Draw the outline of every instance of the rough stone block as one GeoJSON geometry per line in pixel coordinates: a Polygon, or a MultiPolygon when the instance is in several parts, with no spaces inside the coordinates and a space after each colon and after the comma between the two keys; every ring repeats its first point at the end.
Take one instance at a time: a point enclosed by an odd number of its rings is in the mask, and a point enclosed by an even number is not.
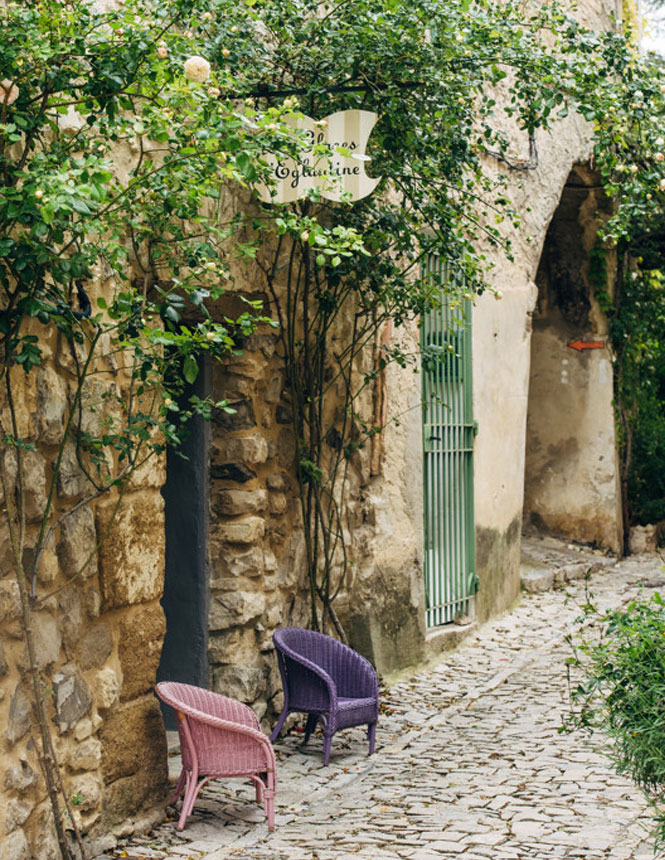
{"type": "Polygon", "coordinates": [[[123,682],[120,696],[122,701],[134,698],[142,694],[150,692],[154,686],[155,678],[159,663],[166,626],[163,608],[158,603],[148,607],[132,610],[124,616],[120,626],[119,647],[119,655],[123,676],[123,682]]]}
{"type": "Polygon", "coordinates": [[[213,507],[216,513],[226,516],[235,516],[260,512],[266,509],[268,502],[266,491],[262,489],[256,490],[238,490],[232,489],[218,492],[214,501],[213,507]]]}
{"type": "Polygon", "coordinates": [[[71,794],[78,800],[74,807],[81,812],[89,812],[98,808],[101,804],[102,786],[99,776],[88,773],[77,777],[73,779],[70,785],[71,794]]]}
{"type": "Polygon", "coordinates": [[[85,607],[89,618],[94,619],[99,617],[101,608],[101,595],[98,589],[93,586],[85,593],[85,607]]]}
{"type": "Polygon", "coordinates": [[[58,608],[59,618],[65,644],[66,648],[72,648],[78,640],[82,631],[83,621],[83,615],[80,592],[74,587],[68,587],[59,593],[58,598],[58,608]]]}
{"type": "Polygon", "coordinates": [[[25,833],[21,830],[16,830],[5,838],[0,845],[0,860],[31,860],[31,854],[25,833]]]}
{"type": "Polygon", "coordinates": [[[265,388],[264,395],[264,400],[268,403],[277,403],[281,396],[283,385],[282,374],[272,376],[265,388]]]}
{"type": "Polygon", "coordinates": [[[288,477],[285,472],[280,472],[268,476],[266,480],[267,487],[271,490],[282,492],[289,490],[291,485],[288,477]]]}
{"type": "Polygon", "coordinates": [[[226,450],[227,459],[234,461],[242,461],[249,464],[254,465],[265,463],[268,458],[268,445],[265,438],[257,434],[244,437],[231,438],[227,441],[226,450]]]}
{"type": "Polygon", "coordinates": [[[212,596],[209,614],[209,630],[224,630],[230,627],[242,625],[260,617],[265,612],[266,600],[264,593],[227,592],[223,594],[216,594],[212,596]]]}
{"type": "Polygon", "coordinates": [[[225,480],[243,484],[256,478],[258,474],[241,463],[225,463],[221,464],[212,464],[210,470],[210,474],[213,479],[225,480]]]}
{"type": "MultiPolygon", "coordinates": [[[[109,785],[117,780],[140,773],[149,774],[154,771],[154,785],[164,785],[167,776],[166,763],[167,754],[166,739],[159,704],[154,697],[148,697],[118,708],[108,715],[100,731],[100,738],[102,745],[102,772],[105,785],[109,785]]],[[[124,811],[124,817],[130,814],[137,808],[130,796],[124,811]]]]}
{"type": "Polygon", "coordinates": [[[287,499],[285,495],[281,493],[272,493],[270,497],[270,510],[272,514],[280,515],[286,512],[288,505],[287,499]]]}
{"type": "Polygon", "coordinates": [[[22,761],[17,765],[8,767],[5,773],[4,785],[7,790],[23,794],[30,790],[37,783],[37,776],[35,772],[26,761],[22,761]]]}
{"type": "MultiPolygon", "coordinates": [[[[35,658],[37,665],[40,670],[55,662],[59,658],[62,641],[62,636],[56,619],[48,613],[39,613],[34,615],[32,629],[35,658]]],[[[28,669],[27,647],[24,647],[19,663],[22,669],[28,669]]]]}
{"type": "Polygon", "coordinates": [[[46,445],[59,445],[63,437],[65,418],[65,412],[67,403],[65,386],[61,378],[50,365],[44,365],[39,368],[37,375],[36,392],[37,411],[36,426],[40,441],[46,445]]]}
{"type": "Polygon", "coordinates": [[[58,495],[62,498],[73,498],[81,495],[91,488],[91,484],[79,464],[76,453],[76,446],[72,443],[68,442],[64,449],[57,477],[57,483],[56,487],[58,495]]]}
{"type": "MultiPolygon", "coordinates": [[[[159,598],[162,592],[164,569],[163,500],[156,490],[132,494],[125,499],[112,525],[107,539],[100,548],[100,579],[104,605],[107,609],[148,602],[159,598]]],[[[97,522],[100,535],[104,534],[109,525],[115,502],[110,500],[97,508],[97,522]]]]}
{"type": "Polygon", "coordinates": [[[213,672],[213,687],[214,691],[246,703],[253,702],[265,691],[266,675],[264,668],[231,665],[217,668],[213,672]]]}
{"type": "Polygon", "coordinates": [[[630,529],[629,538],[629,545],[631,553],[636,554],[657,552],[658,544],[661,529],[655,525],[647,525],[645,526],[636,526],[630,529]]]}
{"type": "Polygon", "coordinates": [[[120,682],[115,671],[110,667],[106,667],[97,673],[95,684],[96,700],[98,709],[108,709],[118,700],[120,689],[120,682]]]}
{"type": "Polygon", "coordinates": [[[156,803],[166,799],[168,787],[168,775],[166,765],[166,751],[162,759],[155,761],[154,769],[145,768],[135,774],[120,778],[104,787],[102,805],[102,817],[95,831],[119,833],[119,829],[126,829],[128,816],[134,817],[143,807],[152,806],[156,803]]]}
{"type": "Polygon", "coordinates": [[[10,703],[9,716],[7,731],[7,737],[11,745],[21,739],[28,731],[31,725],[32,705],[23,687],[19,684],[15,690],[10,703]]]}
{"type": "Polygon", "coordinates": [[[215,538],[231,543],[246,544],[254,543],[262,538],[265,532],[265,522],[261,517],[249,516],[244,518],[228,522],[219,523],[215,530],[215,538]]]}
{"type": "MultiPolygon", "coordinates": [[[[229,553],[223,549],[219,550],[215,547],[212,556],[211,584],[214,588],[219,585],[221,580],[225,578],[231,578],[244,576],[252,578],[262,575],[266,567],[266,554],[261,547],[254,546],[247,549],[229,553]]],[[[231,584],[231,588],[237,588],[237,584],[231,584]]]]}
{"type": "Polygon", "coordinates": [[[522,567],[520,573],[521,588],[525,591],[531,593],[537,593],[544,592],[552,588],[554,582],[555,570],[546,567],[528,568],[522,567]]]}
{"type": "Polygon", "coordinates": [[[22,459],[23,465],[23,483],[25,490],[25,514],[28,522],[38,522],[42,517],[45,511],[47,502],[46,483],[46,463],[42,455],[35,451],[24,451],[22,459]]]}
{"type": "Polygon", "coordinates": [[[22,800],[15,798],[11,798],[7,803],[5,817],[5,829],[8,834],[20,827],[26,822],[30,815],[33,807],[22,800]]]}
{"type": "Polygon", "coordinates": [[[256,426],[256,418],[251,400],[248,399],[244,400],[231,401],[228,405],[236,411],[233,413],[228,413],[221,409],[214,409],[212,415],[212,421],[218,426],[228,431],[246,429],[256,426]]]}
{"type": "Polygon", "coordinates": [[[93,732],[92,720],[86,717],[78,722],[73,732],[75,739],[79,742],[91,736],[93,732]]]}
{"type": "Polygon", "coordinates": [[[60,539],[57,546],[57,553],[63,573],[68,577],[77,576],[81,570],[82,576],[89,577],[97,572],[97,561],[95,549],[97,538],[93,514],[89,507],[84,506],[73,513],[64,520],[60,527],[60,539]],[[92,559],[88,560],[92,552],[92,559]]]}
{"type": "Polygon", "coordinates": [[[37,819],[33,839],[33,856],[42,860],[61,860],[61,855],[58,844],[53,821],[53,815],[50,807],[47,803],[37,808],[37,819]]]}
{"type": "Polygon", "coordinates": [[[255,658],[256,650],[256,641],[252,630],[244,630],[236,629],[211,634],[208,645],[208,659],[211,664],[245,664],[250,662],[255,658]]]}
{"type": "Polygon", "coordinates": [[[19,590],[18,585],[13,579],[0,582],[0,623],[10,622],[21,618],[21,607],[19,590]]]}
{"type": "Polygon", "coordinates": [[[65,665],[53,678],[56,714],[55,721],[62,733],[67,732],[83,717],[90,712],[92,701],[91,691],[76,667],[71,665],[65,665]]]}
{"type": "Polygon", "coordinates": [[[54,582],[60,572],[60,568],[58,559],[56,553],[50,544],[44,550],[39,560],[39,566],[37,572],[37,578],[42,585],[49,585],[54,582]]]}
{"type": "Polygon", "coordinates": [[[96,770],[99,766],[101,762],[101,742],[95,738],[90,737],[81,742],[73,746],[70,751],[68,761],[68,765],[72,771],[89,771],[96,770]]]}
{"type": "Polygon", "coordinates": [[[100,622],[91,627],[81,639],[77,650],[78,662],[81,669],[85,671],[92,668],[101,668],[111,654],[113,647],[113,639],[110,626],[104,622],[100,622]]]}

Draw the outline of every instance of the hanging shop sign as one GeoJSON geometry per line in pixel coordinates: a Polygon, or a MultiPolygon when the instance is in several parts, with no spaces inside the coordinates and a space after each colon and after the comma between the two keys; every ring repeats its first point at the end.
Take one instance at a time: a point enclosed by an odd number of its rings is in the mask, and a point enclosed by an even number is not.
{"type": "Polygon", "coordinates": [[[293,127],[305,130],[313,148],[301,155],[299,162],[289,158],[280,162],[272,153],[265,158],[273,166],[275,183],[271,188],[263,187],[258,189],[259,197],[266,202],[281,203],[292,202],[307,195],[308,189],[319,188],[322,197],[332,201],[340,201],[344,199],[359,200],[371,194],[379,183],[380,178],[369,178],[365,172],[366,164],[372,159],[364,152],[372,130],[377,121],[377,114],[369,111],[359,110],[348,110],[334,113],[317,122],[306,115],[292,121],[293,127]],[[325,146],[324,154],[313,153],[316,146],[325,146]]]}

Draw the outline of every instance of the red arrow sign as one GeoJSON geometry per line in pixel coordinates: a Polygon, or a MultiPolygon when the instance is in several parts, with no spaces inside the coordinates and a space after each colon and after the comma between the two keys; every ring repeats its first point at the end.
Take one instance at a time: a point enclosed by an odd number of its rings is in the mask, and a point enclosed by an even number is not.
{"type": "Polygon", "coordinates": [[[574,341],[567,344],[570,347],[578,351],[590,349],[601,349],[605,347],[605,341],[582,341],[580,338],[574,341]]]}

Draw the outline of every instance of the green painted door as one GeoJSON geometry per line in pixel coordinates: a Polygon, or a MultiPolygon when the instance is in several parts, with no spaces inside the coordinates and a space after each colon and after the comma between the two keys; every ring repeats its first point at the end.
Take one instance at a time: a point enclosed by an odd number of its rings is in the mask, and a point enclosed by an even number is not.
{"type": "Polygon", "coordinates": [[[441,307],[427,312],[422,320],[421,341],[423,399],[424,500],[426,623],[429,628],[443,625],[471,612],[471,599],[477,590],[474,543],[473,454],[475,431],[472,408],[472,374],[471,301],[463,300],[462,308],[453,305],[446,290],[449,279],[448,267],[440,258],[433,255],[428,258],[426,273],[441,285],[441,307]]]}

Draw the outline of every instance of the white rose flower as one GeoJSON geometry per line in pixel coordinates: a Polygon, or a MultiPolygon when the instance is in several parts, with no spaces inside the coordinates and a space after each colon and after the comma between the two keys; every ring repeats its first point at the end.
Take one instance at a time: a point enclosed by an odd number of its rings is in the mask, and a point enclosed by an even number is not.
{"type": "Polygon", "coordinates": [[[15,102],[19,95],[19,89],[10,79],[3,79],[0,83],[0,103],[3,104],[10,105],[15,102]]]}
{"type": "Polygon", "coordinates": [[[656,161],[662,161],[665,159],[665,155],[661,152],[657,152],[654,157],[656,161]]]}
{"type": "Polygon", "coordinates": [[[664,178],[660,180],[659,186],[660,190],[661,190],[665,191],[665,178],[664,178]]]}
{"type": "Polygon", "coordinates": [[[169,52],[168,51],[168,47],[164,44],[160,44],[157,48],[156,53],[158,57],[163,59],[167,57],[169,52]]]}
{"type": "Polygon", "coordinates": [[[187,79],[194,82],[204,82],[209,78],[211,70],[210,63],[203,57],[196,55],[187,59],[184,65],[184,72],[187,79]]]}

